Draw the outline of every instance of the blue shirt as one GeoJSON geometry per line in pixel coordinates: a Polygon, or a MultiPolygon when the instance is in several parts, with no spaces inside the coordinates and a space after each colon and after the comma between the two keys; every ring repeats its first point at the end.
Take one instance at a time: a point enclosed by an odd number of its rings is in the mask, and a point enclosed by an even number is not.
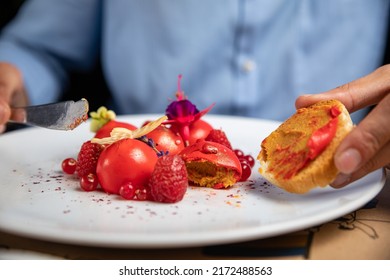
{"type": "Polygon", "coordinates": [[[215,106],[210,113],[217,114],[243,115],[268,119],[283,120],[295,112],[294,101],[302,93],[314,93],[328,90],[368,74],[381,64],[385,45],[389,0],[179,0],[152,1],[148,0],[59,0],[28,0],[16,18],[2,33],[0,44],[0,60],[15,63],[22,71],[31,102],[35,104],[55,101],[68,83],[67,72],[74,70],[89,70],[100,55],[107,82],[114,98],[117,114],[163,113],[169,101],[173,99],[179,74],[183,74],[182,88],[190,100],[201,110],[215,102],[215,106]]]}

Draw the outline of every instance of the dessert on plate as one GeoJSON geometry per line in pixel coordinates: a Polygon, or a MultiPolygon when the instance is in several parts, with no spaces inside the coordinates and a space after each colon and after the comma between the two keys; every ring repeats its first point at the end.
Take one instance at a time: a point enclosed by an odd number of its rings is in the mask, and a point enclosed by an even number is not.
{"type": "Polygon", "coordinates": [[[178,80],[178,89],[175,100],[168,105],[163,116],[155,120],[146,120],[142,126],[138,127],[134,124],[117,121],[115,113],[104,107],[99,108],[96,112],[91,112],[91,131],[95,133],[93,137],[82,144],[76,159],[67,157],[62,163],[62,168],[65,173],[78,175],[81,188],[86,191],[92,191],[100,188],[107,193],[119,195],[128,200],[147,200],[170,203],[177,202],[183,199],[187,186],[190,184],[202,187],[210,187],[215,189],[232,187],[236,182],[248,180],[255,161],[252,156],[244,154],[241,150],[233,149],[226,135],[222,129],[215,129],[209,123],[201,118],[211,110],[214,104],[201,111],[185,96],[180,87],[181,74],[178,80]]]}

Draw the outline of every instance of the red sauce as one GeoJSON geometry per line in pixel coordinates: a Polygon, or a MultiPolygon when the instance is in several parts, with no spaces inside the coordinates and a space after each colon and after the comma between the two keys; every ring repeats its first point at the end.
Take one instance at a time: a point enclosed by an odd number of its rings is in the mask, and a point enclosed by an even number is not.
{"type": "Polygon", "coordinates": [[[285,179],[288,179],[294,176],[297,172],[305,167],[307,163],[307,151],[302,150],[304,151],[294,152],[288,151],[289,147],[287,147],[282,150],[279,150],[280,153],[277,161],[275,161],[274,167],[270,169],[272,173],[275,169],[280,171],[277,173],[277,177],[281,177],[285,179]],[[288,166],[291,168],[286,168],[284,167],[288,166]]]}
{"type": "Polygon", "coordinates": [[[336,106],[332,106],[329,111],[331,117],[334,118],[338,117],[341,113],[340,109],[336,106]]]}
{"type": "Polygon", "coordinates": [[[315,159],[327,146],[331,141],[335,135],[337,130],[338,118],[333,118],[324,126],[320,128],[314,132],[313,133],[309,139],[307,145],[309,149],[308,158],[311,160],[315,159]]]}

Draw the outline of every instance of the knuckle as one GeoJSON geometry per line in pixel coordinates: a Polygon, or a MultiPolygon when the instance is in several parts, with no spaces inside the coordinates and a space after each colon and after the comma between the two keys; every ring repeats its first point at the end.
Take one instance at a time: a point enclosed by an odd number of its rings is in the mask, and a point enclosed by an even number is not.
{"type": "Polygon", "coordinates": [[[350,108],[350,110],[354,111],[355,105],[354,96],[353,98],[354,93],[354,89],[355,87],[353,83],[354,82],[350,82],[337,87],[338,92],[343,95],[343,103],[347,106],[345,107],[350,108]]]}

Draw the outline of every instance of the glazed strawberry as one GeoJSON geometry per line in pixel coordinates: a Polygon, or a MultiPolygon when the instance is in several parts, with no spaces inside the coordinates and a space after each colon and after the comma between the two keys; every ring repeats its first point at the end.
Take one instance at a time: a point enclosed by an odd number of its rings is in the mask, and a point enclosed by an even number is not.
{"type": "Polygon", "coordinates": [[[77,162],[76,171],[79,177],[81,178],[92,173],[92,174],[96,174],[96,168],[98,159],[103,149],[103,146],[99,144],[95,143],[91,143],[91,141],[87,141],[83,143],[83,144],[78,155],[77,162]]]}
{"type": "MultiPolygon", "coordinates": [[[[202,140],[205,139],[210,132],[213,128],[209,123],[201,119],[198,119],[190,124],[188,128],[188,134],[189,132],[188,138],[186,142],[186,146],[193,144],[200,139],[202,140]]],[[[180,131],[181,131],[180,125],[173,123],[170,128],[173,132],[180,135],[180,131]]]]}
{"type": "Polygon", "coordinates": [[[185,164],[181,157],[177,155],[165,155],[158,159],[153,172],[149,181],[149,185],[152,197],[156,201],[160,202],[173,203],[182,200],[185,194],[187,189],[188,181],[187,173],[185,164]]]}
{"type": "Polygon", "coordinates": [[[129,123],[116,121],[117,120],[111,120],[98,130],[95,135],[95,138],[100,138],[109,137],[111,132],[114,128],[119,127],[126,128],[130,130],[135,130],[137,127],[129,123]]]}
{"type": "Polygon", "coordinates": [[[232,186],[241,178],[242,172],[241,164],[235,153],[230,149],[219,143],[203,140],[199,140],[194,144],[187,147],[179,154],[185,162],[188,175],[189,182],[199,186],[217,188],[215,189],[223,188],[227,188],[232,186]]]}
{"type": "Polygon", "coordinates": [[[104,191],[108,193],[119,194],[120,188],[125,184],[131,184],[135,191],[138,189],[143,189],[147,184],[158,158],[156,152],[147,144],[139,140],[127,138],[115,142],[104,148],[98,160],[96,171],[100,185],[104,191]]]}
{"type": "Polygon", "coordinates": [[[212,129],[208,135],[205,140],[208,141],[219,143],[229,148],[229,149],[233,149],[232,148],[231,144],[226,135],[224,131],[220,129],[212,129]]]}
{"type": "Polygon", "coordinates": [[[95,132],[95,138],[102,138],[109,137],[112,130],[118,127],[126,128],[130,130],[135,130],[137,127],[129,123],[115,120],[116,116],[115,112],[111,110],[108,110],[106,107],[102,106],[95,112],[90,112],[91,119],[90,128],[91,132],[95,132]]]}
{"type": "Polygon", "coordinates": [[[181,137],[180,135],[175,133],[164,125],[160,125],[155,129],[147,134],[146,133],[147,138],[152,139],[156,145],[156,149],[163,152],[167,152],[172,155],[180,153],[183,148],[184,150],[184,142],[181,137]]]}

